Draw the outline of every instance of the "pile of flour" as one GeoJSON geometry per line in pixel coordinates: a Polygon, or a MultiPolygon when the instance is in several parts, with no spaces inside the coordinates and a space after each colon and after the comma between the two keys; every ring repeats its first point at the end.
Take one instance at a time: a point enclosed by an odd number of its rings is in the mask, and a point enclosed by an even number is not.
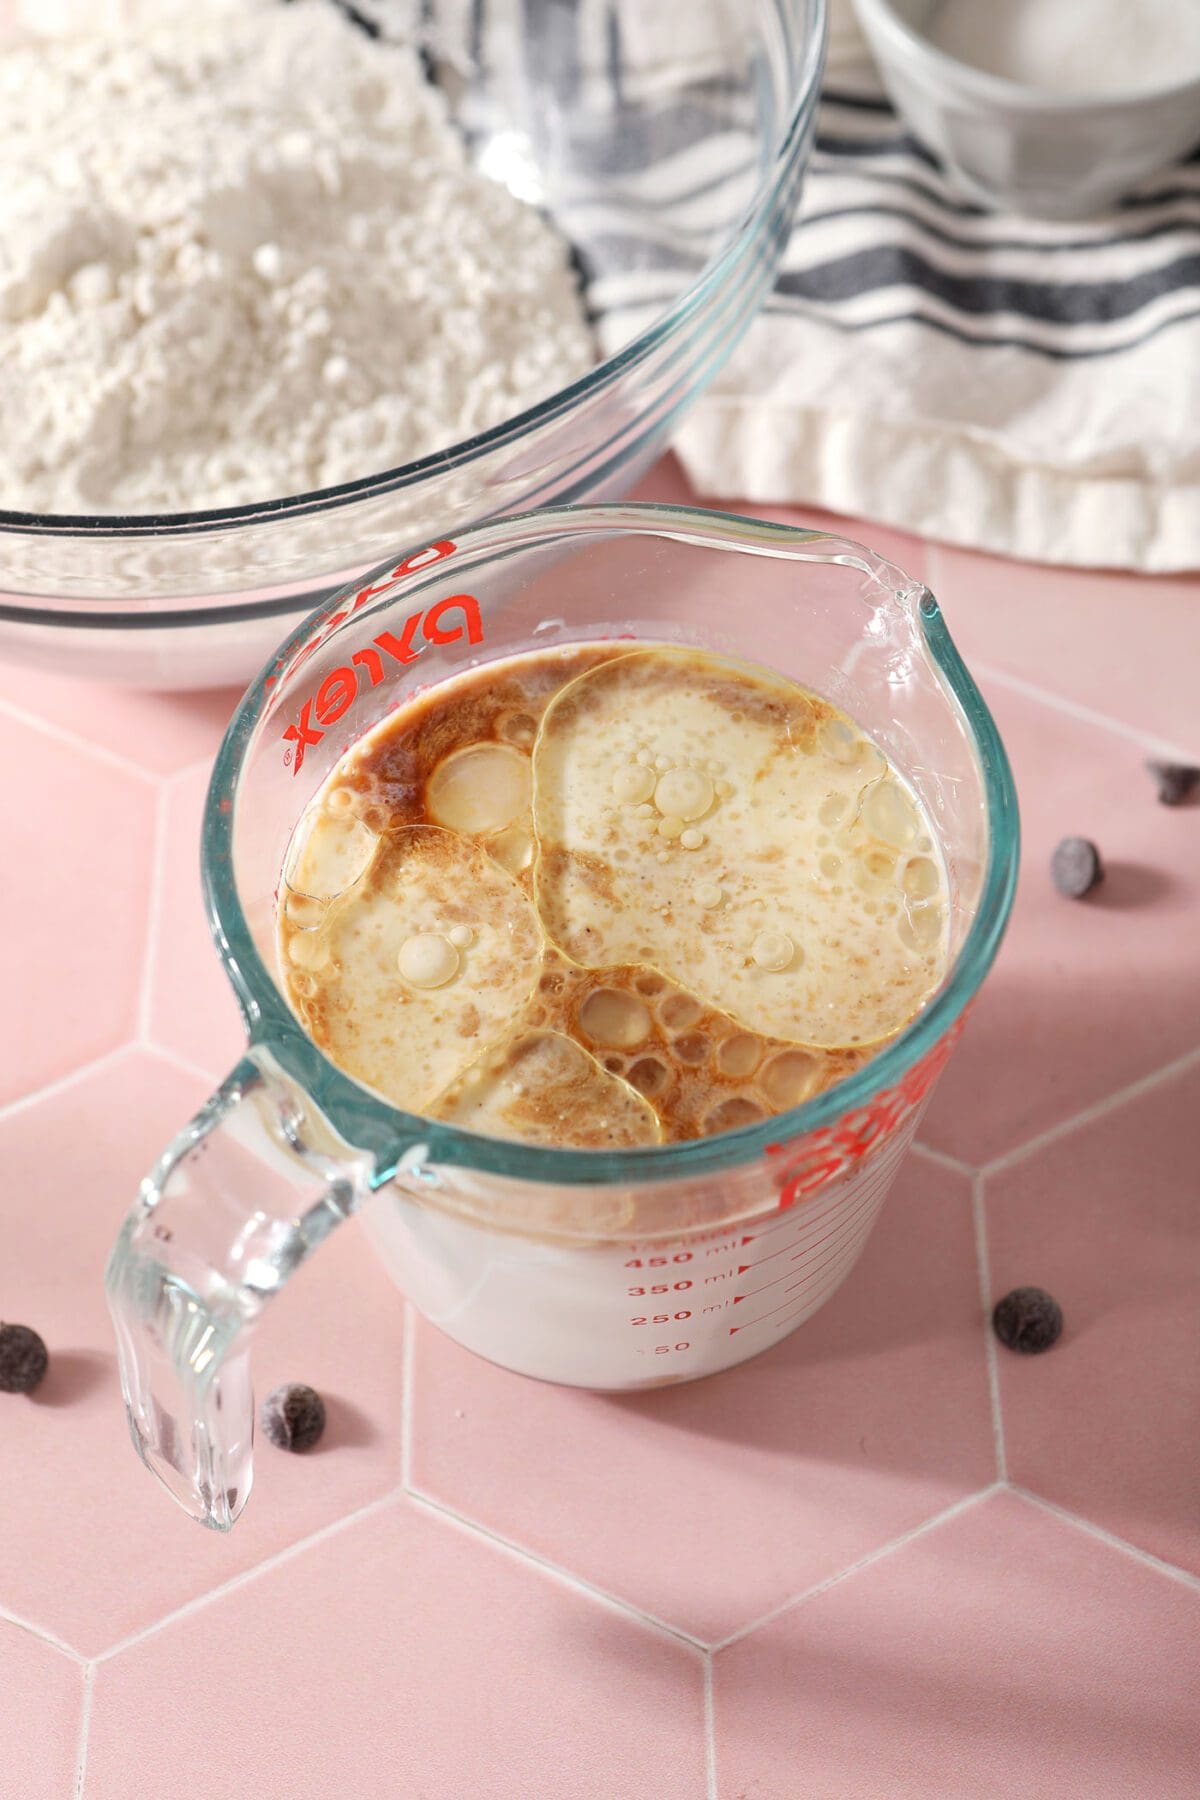
{"type": "Polygon", "coordinates": [[[0,67],[0,507],[41,512],[148,512],[229,506],[333,485],[430,454],[509,418],[585,372],[596,357],[566,245],[538,213],[471,169],[442,101],[410,51],[371,40],[324,0],[246,0],[234,10],[208,0],[175,23],[4,50],[0,67]]]}

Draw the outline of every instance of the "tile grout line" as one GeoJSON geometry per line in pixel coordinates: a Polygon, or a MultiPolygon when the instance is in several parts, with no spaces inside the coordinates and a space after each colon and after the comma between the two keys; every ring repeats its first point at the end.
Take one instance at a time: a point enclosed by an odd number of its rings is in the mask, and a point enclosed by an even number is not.
{"type": "Polygon", "coordinates": [[[430,1511],[470,1536],[476,1537],[502,1550],[509,1555],[549,1576],[563,1586],[600,1604],[633,1622],[669,1638],[705,1658],[713,1647],[682,1629],[551,1561],[525,1546],[520,1545],[418,1489],[410,1487],[404,1490],[406,1497],[420,1509],[430,1511]]]}
{"type": "Polygon", "coordinates": [[[996,684],[1076,721],[1107,732],[1160,759],[1189,762],[1195,753],[1117,719],[999,668],[989,662],[971,660],[971,670],[976,677],[996,684]]]}
{"type": "Polygon", "coordinates": [[[15,723],[41,732],[59,745],[95,759],[109,767],[148,786],[156,786],[160,778],[156,773],[144,768],[105,746],[78,735],[64,727],[33,714],[7,700],[0,700],[0,713],[9,716],[15,723]]]}
{"type": "Polygon", "coordinates": [[[148,1625],[120,1639],[92,1659],[96,1668],[114,1659],[163,1630],[190,1617],[318,1544],[359,1522],[395,1504],[400,1491],[395,1488],[343,1516],[330,1522],[213,1588],[173,1609],[148,1625]]]}
{"type": "Polygon", "coordinates": [[[87,1666],[88,1659],[71,1645],[46,1628],[39,1626],[0,1605],[0,1623],[11,1625],[62,1654],[81,1668],[87,1666]]]}
{"type": "Polygon", "coordinates": [[[140,1044],[150,1046],[150,1019],[153,987],[161,936],[161,916],[165,883],[168,798],[167,783],[160,783],[156,792],[154,818],[154,840],[147,925],[138,998],[137,1035],[140,1044]]]}
{"type": "Polygon", "coordinates": [[[991,1419],[998,1480],[1003,1483],[1008,1481],[1007,1459],[995,1335],[991,1327],[991,1275],[984,1206],[984,1177],[975,1175],[972,1191],[972,1208],[979,1288],[981,1303],[991,1419]]]}
{"type": "Polygon", "coordinates": [[[82,1800],[86,1778],[92,1702],[96,1668],[95,1662],[88,1662],[84,1668],[82,1700],[75,1775],[73,1793],[73,1800],[82,1800]]]}
{"type": "Polygon", "coordinates": [[[966,1496],[897,1537],[866,1553],[854,1562],[766,1612],[711,1646],[713,1657],[737,1644],[778,1618],[801,1607],[863,1570],[888,1557],[990,1498],[1006,1490],[1005,1482],[995,1481],[966,1496]]]}
{"type": "Polygon", "coordinates": [[[703,1689],[704,1705],[704,1728],[706,1779],[706,1800],[719,1800],[717,1780],[714,1681],[714,1665],[711,1651],[705,1651],[704,1658],[703,1689]]]}
{"type": "MultiPolygon", "coordinates": [[[[220,743],[210,754],[199,757],[193,762],[171,771],[164,779],[171,785],[180,784],[196,774],[203,771],[210,779],[219,753],[220,743]]],[[[235,701],[235,707],[240,703],[235,701]]]]}
{"type": "Polygon", "coordinates": [[[972,1180],[976,1177],[978,1170],[973,1166],[950,1154],[915,1139],[910,1146],[910,1153],[916,1154],[919,1158],[972,1180]]]}
{"type": "Polygon", "coordinates": [[[137,1047],[133,1041],[127,1040],[114,1048],[39,1087],[0,1106],[0,1123],[5,1123],[10,1118],[33,1106],[57,1097],[78,1083],[129,1057],[137,1047]]]}
{"type": "Polygon", "coordinates": [[[412,1302],[405,1298],[403,1317],[400,1456],[401,1475],[399,1484],[405,1493],[411,1492],[412,1476],[412,1447],[415,1380],[415,1349],[416,1313],[412,1302]]]}
{"type": "Polygon", "coordinates": [[[1068,1526],[1099,1541],[1111,1549],[1200,1595],[1200,1577],[1122,1538],[1096,1523],[1016,1483],[1008,1483],[1009,1491],[1022,1502],[1046,1513],[1068,1526]]]}
{"type": "Polygon", "coordinates": [[[193,1061],[176,1050],[160,1044],[153,1040],[143,1040],[138,1047],[146,1053],[165,1062],[179,1072],[200,1080],[211,1090],[215,1090],[225,1077],[193,1061]]]}
{"type": "Polygon", "coordinates": [[[1026,1159],[1075,1131],[1098,1121],[1127,1103],[1144,1095],[1160,1085],[1200,1063],[1200,1045],[1155,1071],[1143,1076],[988,1162],[979,1171],[980,1175],[988,1178],[1006,1172],[1026,1159]]]}

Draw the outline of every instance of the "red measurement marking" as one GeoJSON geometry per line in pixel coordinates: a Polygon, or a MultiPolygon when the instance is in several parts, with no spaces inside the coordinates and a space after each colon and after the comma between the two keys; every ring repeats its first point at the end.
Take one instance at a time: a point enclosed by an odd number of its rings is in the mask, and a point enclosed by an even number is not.
{"type": "MultiPolygon", "coordinates": [[[[743,1247],[762,1242],[780,1234],[781,1232],[794,1233],[801,1216],[790,1212],[787,1216],[755,1235],[742,1237],[741,1243],[743,1247]]],[[[829,1196],[822,1196],[823,1203],[829,1196]]],[[[806,1219],[806,1223],[813,1222],[806,1219]]]]}
{"type": "Polygon", "coordinates": [[[777,1314],[786,1313],[789,1319],[804,1311],[806,1303],[798,1304],[799,1293],[810,1291],[814,1285],[825,1285],[829,1278],[826,1271],[835,1265],[844,1254],[846,1246],[843,1242],[826,1259],[812,1271],[809,1279],[799,1284],[789,1297],[767,1313],[745,1323],[728,1328],[730,1334],[776,1319],[776,1328],[785,1321],[777,1319],[777,1314]]]}
{"type": "MultiPolygon", "coordinates": [[[[848,1218],[842,1215],[829,1230],[820,1235],[809,1238],[798,1247],[787,1246],[790,1251],[789,1260],[798,1260],[840,1234],[859,1217],[870,1203],[870,1198],[848,1218]]],[[[791,1271],[757,1288],[749,1288],[745,1294],[735,1295],[734,1304],[789,1280],[791,1271]]],[[[822,1223],[828,1224],[828,1217],[822,1223]]]]}
{"type": "Polygon", "coordinates": [[[783,1301],[767,1313],[728,1328],[730,1335],[772,1319],[778,1313],[795,1307],[795,1295],[812,1287],[816,1278],[835,1262],[855,1236],[855,1229],[878,1205],[880,1196],[874,1195],[858,1208],[848,1220],[844,1220],[838,1232],[829,1234],[831,1238],[836,1236],[838,1241],[827,1255],[806,1271],[802,1277],[787,1290],[793,1297],[783,1301]]]}

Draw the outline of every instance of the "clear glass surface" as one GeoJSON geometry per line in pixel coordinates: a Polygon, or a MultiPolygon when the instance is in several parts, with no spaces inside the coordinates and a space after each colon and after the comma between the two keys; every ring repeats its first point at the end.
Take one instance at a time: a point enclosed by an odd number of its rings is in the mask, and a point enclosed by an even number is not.
{"type": "Polygon", "coordinates": [[[546,211],[572,245],[597,322],[602,359],[585,377],[505,424],[440,454],[332,489],[223,511],[144,517],[58,517],[0,513],[0,657],[137,685],[195,687],[248,678],[286,629],[344,581],[424,533],[548,503],[620,496],[661,451],[676,420],[721,365],[770,287],[791,224],[813,128],[825,28],[825,0],[715,0],[690,15],[685,40],[669,61],[642,0],[493,0],[420,25],[428,68],[445,92],[477,167],[546,211]]]}
{"type": "MultiPolygon", "coordinates": [[[[437,1230],[437,1253],[400,1247],[398,1213],[376,1233],[384,1254],[421,1305],[432,1261],[442,1282],[455,1257],[464,1269],[452,1313],[501,1274],[531,1316],[554,1296],[530,1274],[556,1267],[559,1288],[620,1244],[677,1241],[762,1219],[796,1204],[862,1203],[841,1221],[851,1266],[970,1002],[995,955],[1011,905],[1019,847],[1015,793],[1001,741],[928,590],[860,546],[828,536],[683,508],[622,505],[548,510],[473,528],[382,566],[303,625],[244,698],[214,768],[203,831],[203,873],[213,937],[245,1014],[250,1045],[245,1061],[149,1176],[115,1251],[108,1276],[136,1445],[186,1505],[209,1524],[228,1525],[244,1502],[250,1478],[248,1340],[262,1306],[336,1223],[372,1196],[404,1212],[403,1231],[437,1230]],[[520,650],[618,637],[698,645],[774,668],[829,696],[873,736],[921,797],[949,871],[952,961],[941,989],[901,1034],[857,1073],[799,1108],[738,1131],[682,1143],[613,1152],[545,1148],[492,1139],[397,1110],[338,1070],[306,1035],[284,999],[275,968],[275,898],[295,822],[347,748],[416,689],[520,650]],[[466,1264],[482,1244],[488,1257],[467,1281],[466,1264]],[[859,1176],[872,1182],[867,1213],[859,1176]],[[274,1187],[250,1171],[265,1163],[274,1187]]],[[[504,1305],[467,1342],[509,1365],[589,1385],[637,1385],[605,1374],[604,1316],[583,1288],[571,1334],[597,1333],[596,1358],[560,1375],[553,1343],[506,1351],[504,1305]]],[[[752,1353],[726,1342],[696,1374],[752,1353]]]]}

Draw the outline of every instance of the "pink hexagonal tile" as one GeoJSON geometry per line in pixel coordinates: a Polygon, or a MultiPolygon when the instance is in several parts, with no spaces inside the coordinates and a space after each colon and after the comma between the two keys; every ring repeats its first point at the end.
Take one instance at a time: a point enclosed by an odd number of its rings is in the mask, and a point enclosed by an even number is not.
{"type": "Polygon", "coordinates": [[[393,1800],[400,1795],[435,1800],[528,1800],[537,1794],[572,1800],[637,1793],[663,1800],[701,1800],[704,1790],[702,1667],[694,1652],[566,1588],[542,1572],[407,1503],[361,1520],[97,1669],[85,1800],[128,1800],[131,1769],[170,1768],[172,1790],[247,1800],[286,1794],[289,1800],[393,1800]]]}
{"type": "Polygon", "coordinates": [[[1067,1321],[1064,1336],[1050,1353],[1034,1358],[998,1351],[1009,1470],[1014,1479],[1172,1562],[1200,1573],[1200,1226],[1196,1206],[1200,1148],[1200,1064],[1191,1067],[988,1180],[985,1191],[994,1296],[1021,1284],[1043,1285],[1058,1297],[1067,1321]]]}
{"type": "Polygon", "coordinates": [[[77,1760],[82,1700],[82,1670],[62,1653],[0,1617],[0,1791],[23,1800],[65,1800],[73,1788],[77,1760]]]}
{"type": "Polygon", "coordinates": [[[1012,1496],[1001,1494],[980,1503],[782,1616],[714,1659],[718,1792],[764,1800],[792,1800],[799,1795],[860,1800],[973,1800],[1009,1794],[1060,1794],[1096,1800],[1193,1800],[1200,1766],[1200,1596],[1012,1496]]]}
{"type": "Polygon", "coordinates": [[[209,768],[200,766],[170,783],[166,794],[164,846],[161,853],[159,890],[156,896],[156,932],[150,980],[149,1035],[152,1042],[177,1053],[216,1076],[223,1075],[242,1053],[246,1036],[240,1013],[212,943],[203,905],[200,869],[201,819],[210,776],[209,768]]]}
{"type": "Polygon", "coordinates": [[[241,691],[233,689],[171,694],[122,690],[0,661],[0,702],[43,720],[155,774],[172,774],[207,756],[214,755],[241,691]]]}
{"type": "Polygon", "coordinates": [[[1200,664],[1200,576],[1151,579],[1133,574],[1023,566],[992,557],[938,546],[931,551],[930,581],[943,606],[952,633],[968,662],[976,659],[1146,734],[1200,754],[1200,711],[1196,703],[1195,673],[1200,664]]]}
{"type": "Polygon", "coordinates": [[[6,771],[4,815],[4,930],[0,937],[0,984],[7,1024],[0,1036],[0,1106],[122,1043],[134,1030],[143,955],[152,849],[154,797],[151,785],[64,744],[42,730],[0,713],[0,764],[6,771]]]}
{"type": "Polygon", "coordinates": [[[922,540],[904,532],[866,520],[835,514],[812,506],[729,499],[700,498],[691,485],[676,455],[668,455],[655,464],[629,496],[632,500],[695,506],[714,506],[727,512],[846,537],[865,545],[915,577],[925,579],[928,551],[922,540]]]}
{"type": "Polygon", "coordinates": [[[966,1183],[944,1169],[910,1158],[858,1267],[826,1308],[779,1347],[725,1375],[640,1396],[612,1397],[536,1384],[478,1361],[423,1323],[416,1336],[412,1479],[416,1487],[704,1641],[714,1641],[931,1515],[994,1475],[978,1285],[966,1183]]]}
{"type": "Polygon", "coordinates": [[[1012,760],[1023,819],[1022,871],[1009,934],[922,1126],[922,1139],[978,1167],[1200,1045],[1200,939],[1195,928],[1200,892],[1200,813],[1159,806],[1136,748],[1117,736],[1013,692],[984,684],[1012,760]],[[1094,838],[1108,867],[1105,882],[1082,902],[1063,898],[1052,889],[1048,865],[1056,843],[1068,834],[1094,838]]]}
{"type": "Polygon", "coordinates": [[[0,1272],[0,1317],[28,1322],[43,1333],[52,1356],[50,1372],[34,1397],[0,1396],[5,1469],[21,1470],[20,1480],[4,1482],[4,1530],[0,1537],[0,1605],[58,1635],[84,1654],[94,1654],[390,1489],[399,1479],[402,1305],[354,1225],[345,1226],[266,1316],[255,1370],[261,1393],[285,1380],[308,1380],[329,1400],[329,1429],[316,1452],[293,1457],[260,1443],[255,1491],[240,1523],[228,1538],[206,1532],[183,1514],[139,1462],[131,1446],[120,1402],[112,1334],[101,1286],[105,1261],[119,1223],[153,1157],[205,1096],[204,1087],[154,1058],[134,1052],[0,1121],[0,1162],[5,1170],[4,1254],[0,1272]]]}

